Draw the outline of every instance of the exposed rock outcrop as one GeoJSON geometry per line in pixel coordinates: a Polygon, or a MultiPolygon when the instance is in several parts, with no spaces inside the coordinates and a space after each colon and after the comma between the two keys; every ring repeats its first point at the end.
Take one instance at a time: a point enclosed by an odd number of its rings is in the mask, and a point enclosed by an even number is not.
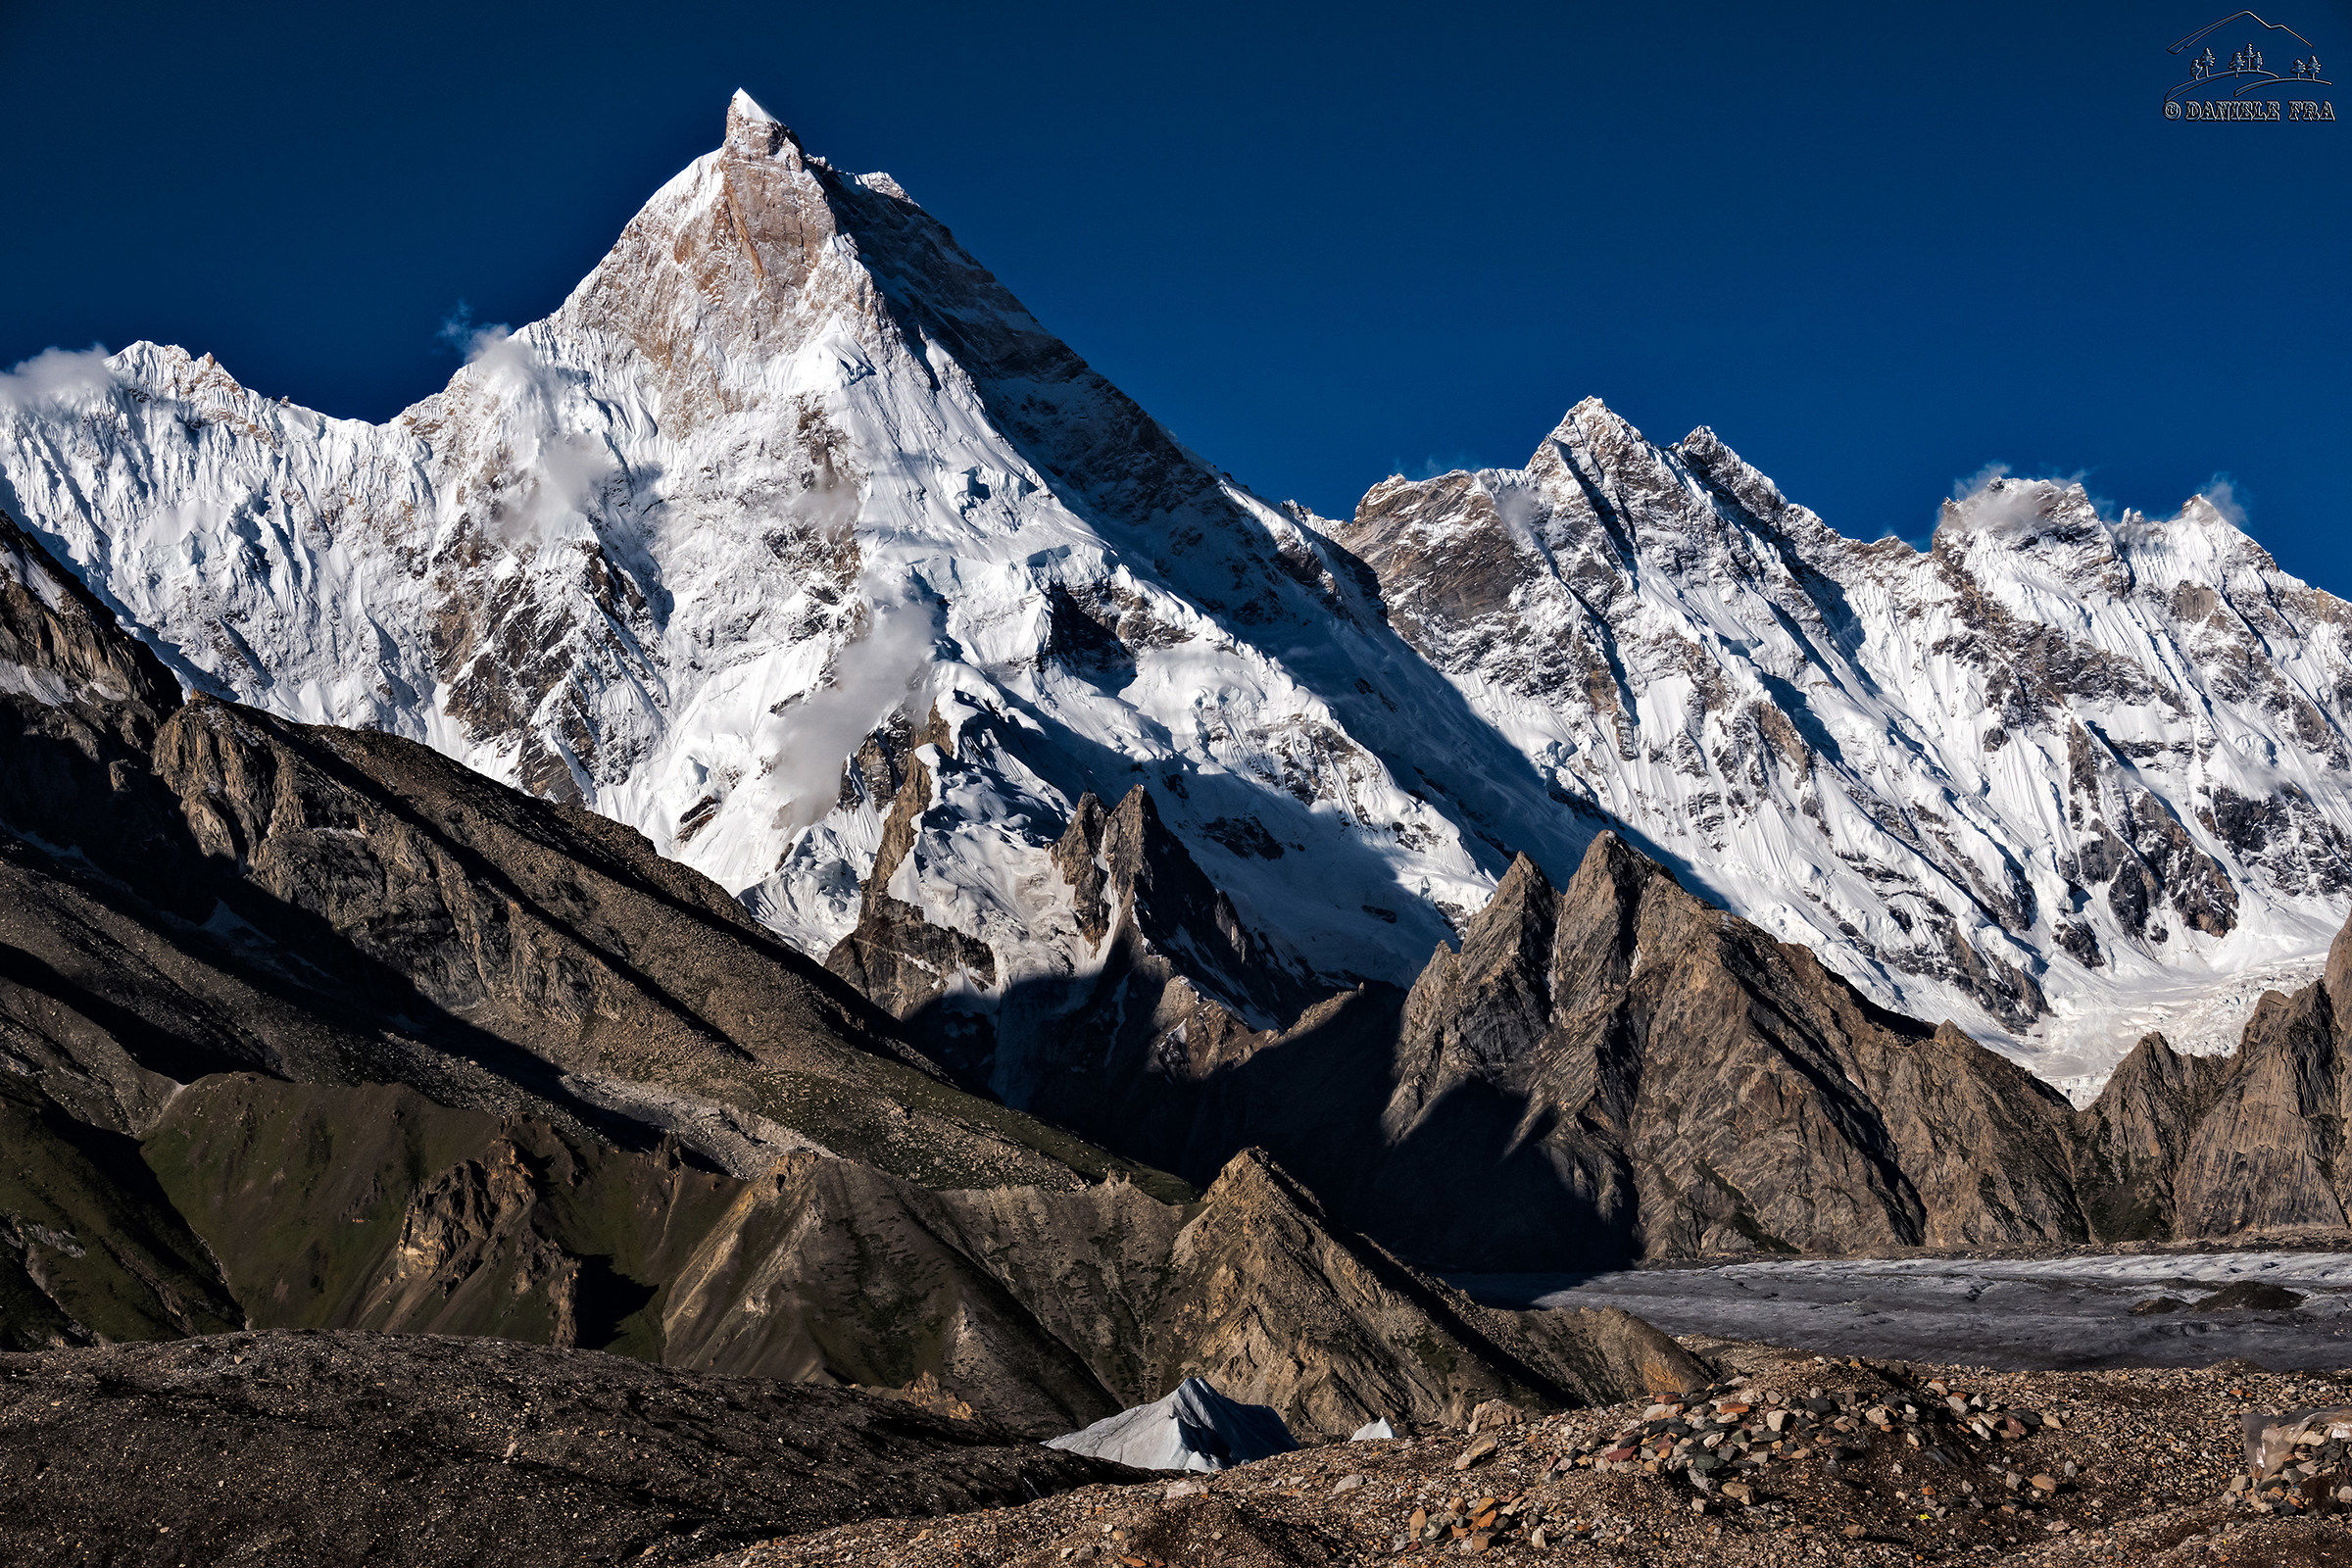
{"type": "Polygon", "coordinates": [[[997,981],[995,956],[987,944],[963,932],[928,921],[920,910],[888,891],[913,844],[917,824],[933,804],[933,774],[917,749],[927,747],[952,754],[954,741],[934,707],[926,724],[906,738],[896,757],[871,736],[851,766],[864,764],[866,788],[896,775],[873,867],[862,884],[858,924],[828,953],[825,965],[897,1019],[906,1022],[957,988],[990,989],[997,981]]]}
{"type": "Polygon", "coordinates": [[[0,693],[0,1049],[93,1125],[135,1131],[173,1083],[235,1067],[319,1082],[407,1081],[445,1102],[540,1116],[642,1148],[669,1131],[713,1163],[751,1171],[794,1148],[819,1147],[945,1184],[1084,1184],[1111,1167],[1076,1140],[954,1087],[852,988],[774,939],[717,887],[612,821],[499,785],[417,744],[382,733],[305,726],[206,697],[182,700],[169,672],[20,532],[0,540],[0,623],[23,679],[0,693]]]}
{"type": "MultiPolygon", "coordinates": [[[[1149,937],[1148,879],[1117,877],[1116,821],[1152,822],[1136,796],[1116,813],[1082,810],[1056,854],[1084,908],[1098,908],[1109,957],[1086,1004],[1063,1013],[1031,1082],[1032,1103],[1121,1152],[1205,1183],[1242,1148],[1262,1144],[1350,1226],[1421,1262],[1469,1269],[1544,1269],[1765,1250],[1818,1251],[2079,1243],[2341,1222],[2335,1177],[2343,1037],[2322,991],[2265,1003],[2237,1058],[2183,1057],[2154,1037],[2128,1057],[2096,1104],[2079,1115],[2046,1084],[1947,1022],[1936,1029],[1879,1008],[1814,956],[1706,904],[1612,832],[1600,835],[1564,890],[1522,857],[1453,949],[1440,949],[1407,996],[1371,986],[1316,1004],[1288,1030],[1251,1029],[1231,1004],[1194,989],[1157,957],[1187,935],[1149,937]]],[[[2328,985],[2352,984],[2341,953],[2328,985]]]]}
{"type": "Polygon", "coordinates": [[[2142,1042],[2084,1114],[2093,1178],[2112,1183],[2115,1233],[2215,1238],[2253,1228],[2342,1227],[2352,1215],[2352,1160],[2346,1159],[2346,1128],[2352,1126],[2352,924],[2336,938],[2323,979],[2289,996],[2275,992],[2263,996],[2234,1054],[2224,1058],[2179,1058],[2158,1036],[2142,1042]]]}
{"type": "Polygon", "coordinates": [[[1176,1239],[1155,1331],[1162,1346],[1161,1383],[1198,1373],[1231,1396],[1275,1407],[1295,1431],[1337,1439],[1381,1416],[1460,1423],[1488,1399],[1504,1398],[1547,1407],[1609,1402],[1703,1378],[1701,1367],[1672,1340],[1626,1314],[1610,1311],[1523,1315],[1483,1308],[1380,1248],[1335,1228],[1313,1197],[1256,1151],[1245,1151],[1210,1187],[1198,1215],[1176,1239]]]}
{"type": "Polygon", "coordinates": [[[2080,1174],[2086,1215],[2103,1238],[2132,1239],[2174,1235],[2178,1219],[2172,1177],[2180,1164],[2196,1127],[2230,1070],[2226,1058],[2180,1055],[2159,1033],[2145,1037],[2120,1064],[2094,1102],[2077,1119],[2081,1136],[2080,1174]]]}
{"type": "Polygon", "coordinates": [[[1391,1151],[1364,1202],[1410,1250],[1465,1264],[1534,1267],[1543,1259],[1722,1252],[1749,1249],[1822,1250],[2082,1240],[2087,1229],[2070,1185],[2066,1102],[2027,1073],[1949,1027],[1935,1031],[1873,1006],[1814,957],[1698,901],[1655,863],[1604,833],[1564,891],[1522,858],[1466,933],[1459,953],[1440,953],[1406,1001],[1384,1128],[1391,1151]],[[1441,1196],[1475,1181],[1496,1222],[1475,1227],[1441,1196]]]}

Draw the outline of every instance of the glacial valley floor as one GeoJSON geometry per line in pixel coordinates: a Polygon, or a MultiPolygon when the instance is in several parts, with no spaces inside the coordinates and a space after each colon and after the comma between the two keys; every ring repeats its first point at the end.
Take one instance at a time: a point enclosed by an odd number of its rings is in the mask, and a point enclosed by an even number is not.
{"type": "Polygon", "coordinates": [[[1785,1345],[1820,1353],[1962,1361],[2000,1369],[2205,1365],[2231,1356],[2282,1371],[2352,1367],[2352,1237],[2328,1233],[2290,1250],[2167,1247],[2013,1255],[1919,1255],[1874,1258],[1767,1258],[1725,1264],[1645,1267],[1593,1274],[1455,1276],[1452,1283],[1487,1304],[1511,1308],[1618,1306],[1674,1335],[1699,1335],[1785,1345]],[[2300,1298],[2291,1308],[2205,1307],[2219,1293],[2267,1286],[2300,1298]]]}

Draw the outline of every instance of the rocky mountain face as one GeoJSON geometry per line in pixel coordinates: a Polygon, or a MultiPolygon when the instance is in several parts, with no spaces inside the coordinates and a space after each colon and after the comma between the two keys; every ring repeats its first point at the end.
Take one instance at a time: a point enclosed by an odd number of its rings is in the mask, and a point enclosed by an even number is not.
{"type": "Polygon", "coordinates": [[[8,1061],[45,1096],[95,1126],[137,1133],[153,1123],[173,1083],[231,1067],[323,1082],[411,1081],[446,1103],[531,1114],[645,1147],[668,1130],[712,1165],[751,1172],[791,1149],[822,1148],[938,1181],[1084,1183],[1087,1154],[1054,1131],[950,1088],[862,998],[768,934],[711,883],[657,856],[640,837],[587,811],[533,800],[386,733],[317,729],[202,697],[183,703],[171,676],[20,535],[10,608],[50,662],[25,667],[65,691],[84,668],[103,672],[56,702],[33,690],[0,695],[10,766],[0,772],[0,817],[12,832],[0,869],[13,895],[0,920],[22,1003],[9,1016],[8,1061]]]}
{"type": "MultiPolygon", "coordinates": [[[[1316,1200],[1253,1151],[1233,1157],[1205,1195],[954,1086],[849,987],[773,939],[719,890],[605,818],[517,793],[397,736],[300,725],[213,698],[192,699],[21,532],[0,560],[0,618],[20,683],[0,697],[8,765],[0,770],[0,1109],[20,1153],[0,1191],[0,1337],[18,1347],[262,1327],[475,1334],[630,1352],[677,1366],[878,1388],[1049,1436],[1152,1396],[1190,1374],[1240,1384],[1308,1432],[1348,1431],[1378,1415],[1451,1419],[1484,1399],[1613,1400],[1690,1364],[1671,1342],[1619,1313],[1541,1326],[1484,1309],[1334,1225],[1316,1200]]],[[[1199,885],[1155,858],[1148,808],[1133,802],[1074,842],[1114,872],[1129,918],[1164,936],[1199,885]]]]}
{"type": "Polygon", "coordinates": [[[1530,861],[1518,863],[1455,954],[1440,954],[1407,998],[1383,1130],[1392,1152],[1367,1200],[1381,1210],[1419,1208],[1435,1245],[1533,1260],[1570,1234],[1587,1239],[1595,1255],[1684,1255],[1752,1249],[1827,1250],[2083,1239],[2065,1152],[2068,1106],[2030,1074],[1948,1026],[1935,1031],[1875,1007],[1813,956],[1697,900],[1653,862],[1604,834],[1566,887],[1555,892],[1530,861]],[[1498,1205],[1512,1219],[1479,1234],[1420,1197],[1469,1164],[1494,1165],[1517,1200],[1498,1205]]]}
{"type": "MultiPolygon", "coordinates": [[[[1996,478],[1945,506],[1931,549],[1842,539],[1703,429],[1662,449],[1592,400],[1574,409],[1525,467],[1378,485],[1334,536],[1373,570],[1393,623],[1572,799],[1615,819],[1773,935],[1808,944],[1881,1002],[2022,1035],[2050,1007],[2070,1020],[2162,977],[2242,968],[2280,951],[2314,952],[2339,921],[2352,871],[2344,811],[2348,675],[2343,604],[2293,580],[2203,497],[2171,519],[2104,518],[2079,486],[1996,478]]],[[[2052,1072],[2091,1071],[2108,1061],[2076,1027],[2086,1055],[2049,1061],[2052,1072]]]]}
{"type": "Polygon", "coordinates": [[[2135,1226],[2153,1234],[2218,1238],[2251,1228],[2342,1227],[2352,1218],[2352,1165],[2344,1142],[2352,1120],[2352,924],[2333,945],[2323,979],[2291,995],[2265,994],[2234,1054],[2226,1058],[2182,1057],[2158,1034],[2142,1040],[2084,1117],[2091,1137],[2088,1165],[2120,1231],[2135,1226]]]}
{"type": "Polygon", "coordinates": [[[1340,603],[1310,534],[1184,450],[1052,336],[885,176],[850,177],[806,155],[782,125],[738,97],[721,146],[662,189],[555,317],[485,345],[446,390],[381,427],[327,419],[247,391],[211,361],[141,344],[107,362],[110,390],[89,404],[7,415],[0,473],[19,510],[189,683],[294,718],[401,733],[550,799],[590,805],[724,885],[805,952],[822,958],[861,921],[905,767],[844,766],[870,734],[911,743],[927,804],[903,810],[885,892],[966,941],[943,947],[956,985],[988,1003],[1038,974],[1064,979],[1093,962],[1054,855],[1086,792],[1112,803],[1148,779],[1266,947],[1290,969],[1401,969],[1447,928],[1430,898],[1475,906],[1495,856],[1381,758],[1380,734],[1427,731],[1397,705],[1461,708],[1377,618],[1352,626],[1347,651],[1303,654],[1340,603]],[[1320,874],[1303,887],[1280,858],[1312,850],[1320,874]],[[1399,688],[1383,661],[1418,672],[1399,688]]]}
{"type": "Polygon", "coordinates": [[[1564,889],[1523,857],[1453,950],[1442,947],[1403,996],[1365,987],[1281,1034],[1227,1030],[1209,1060],[1133,1076],[1125,1096],[1072,1124],[1183,1171],[1241,1137],[1266,1145],[1355,1223],[1412,1256],[1479,1271],[1611,1266],[1629,1257],[2083,1241],[2091,1234],[2074,1184],[2072,1109],[2055,1091],[1949,1025],[1936,1030],[1877,1007],[1809,953],[1707,905],[1614,834],[1602,834],[1564,889]]]}
{"type": "Polygon", "coordinates": [[[221,1074],[185,1089],[139,1149],[159,1187],[216,1262],[225,1291],[257,1327],[484,1334],[544,1344],[617,1349],[671,1366],[868,1388],[950,1409],[978,1409],[1036,1437],[1068,1431],[1200,1374],[1278,1407],[1299,1432],[1339,1437],[1378,1415],[1455,1420],[1491,1396],[1559,1405],[1608,1401],[1691,1370],[1675,1344],[1624,1313],[1518,1314],[1485,1309],[1335,1226],[1314,1199],[1254,1152],[1238,1156],[1196,1204],[1169,1203],[1123,1180],[1081,1188],[927,1188],[852,1160],[803,1152],[752,1181],[692,1167],[671,1145],[641,1154],[568,1136],[543,1122],[444,1108],[400,1086],[329,1087],[221,1074]]]}
{"type": "Polygon", "coordinates": [[[1184,944],[1150,935],[1154,1053],[1193,1053],[1201,997],[1252,1031],[1295,1026],[1311,1000],[1368,981],[1405,988],[1525,855],[1557,886],[1608,826],[1774,937],[1811,947],[1876,1004],[1956,1022],[2062,1079],[2102,1073],[2126,1047],[2107,1020],[2254,967],[2318,957],[2352,893],[2343,605],[2291,579],[2206,499],[2171,518],[2104,518],[2078,487],[1999,480],[1949,504],[1931,549],[1844,540],[1703,430],[1662,448],[1593,401],[1579,405],[1524,468],[1385,481],[1341,522],[1267,505],[1183,447],[1050,333],[887,176],[842,174],[739,95],[718,147],[661,188],[559,311],[512,335],[485,333],[449,387],[382,426],[327,418],[241,387],[214,360],[139,343],[95,368],[94,388],[0,412],[0,495],[191,687],[296,720],[401,734],[528,791],[627,824],[905,1020],[971,1081],[1021,1104],[1049,1092],[1054,1051],[1141,952],[1074,858],[1090,794],[1107,814],[1142,789],[1166,842],[1209,887],[1184,944]]]}
{"type": "Polygon", "coordinates": [[[1290,1031],[1249,1031],[1212,1006],[1170,1029],[1191,1054],[1121,1057],[1118,1028],[1077,1036],[1064,1054],[1056,1117],[1126,1153],[1202,1180],[1241,1144],[1262,1145],[1326,1200],[1341,1220],[1430,1265],[1480,1272],[1614,1267],[1628,1259],[1932,1248],[2044,1247],[2343,1224],[2337,1165],[2345,1078],[2327,986],[2265,999],[2234,1057],[2183,1057],[2151,1036],[2082,1111],[2027,1070],[1947,1023],[1934,1028],[1879,1007],[1810,952],[1706,904],[1616,835],[1603,833],[1562,889],[1522,858],[1454,949],[1441,947],[1408,993],[1369,985],[1312,1009],[1290,1031]]]}

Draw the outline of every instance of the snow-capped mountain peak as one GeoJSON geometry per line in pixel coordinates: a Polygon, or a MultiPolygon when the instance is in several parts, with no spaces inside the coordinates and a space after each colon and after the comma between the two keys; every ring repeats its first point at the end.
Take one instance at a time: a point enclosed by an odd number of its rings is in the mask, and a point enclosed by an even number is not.
{"type": "MultiPolygon", "coordinates": [[[[629,822],[819,956],[895,908],[940,934],[890,950],[925,1006],[1035,1009],[1104,963],[1120,918],[1093,912],[1069,839],[1085,797],[1142,804],[1221,896],[1219,956],[1160,955],[1204,994],[1231,997],[1229,955],[1251,951],[1292,998],[1359,978],[1409,981],[1522,852],[1559,878],[1611,821],[1777,935],[1812,945],[1881,1001],[2012,1038],[2132,997],[2323,951],[2352,883],[2343,725],[2352,704],[2340,603],[2293,581],[2205,499],[2171,519],[2105,518],[2077,486],[1999,479],[1951,502],[1931,549],[1845,540],[1703,429],[1659,447],[1595,398],[1573,407],[1523,467],[1382,481],[1344,523],[1265,504],[1187,449],[1051,333],[887,175],[844,175],[740,92],[719,144],[660,188],[560,308],[514,333],[487,332],[446,388],[381,425],[329,418],[242,388],[213,359],[138,343],[64,396],[0,404],[0,498],[188,680],[299,718],[398,730],[499,777],[629,822]]],[[[2052,1059],[2058,1073],[2093,1070],[2123,1048],[2085,1042],[2052,1059]]]]}

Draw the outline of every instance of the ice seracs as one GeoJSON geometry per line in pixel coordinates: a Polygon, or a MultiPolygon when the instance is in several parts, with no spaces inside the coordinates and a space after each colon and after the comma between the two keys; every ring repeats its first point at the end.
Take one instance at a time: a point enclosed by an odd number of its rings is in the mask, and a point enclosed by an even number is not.
{"type": "MultiPolygon", "coordinates": [[[[554,315],[477,344],[446,388],[382,425],[331,418],[242,388],[211,356],[138,343],[39,397],[0,398],[0,496],[189,682],[297,718],[393,729],[530,790],[606,812],[716,880],[812,956],[839,950],[887,897],[930,926],[923,996],[1005,1040],[1008,999],[1030,1010],[1107,961],[1060,847],[1089,793],[1107,808],[1138,789],[1229,905],[1285,998],[1368,978],[1406,984],[1523,851],[1559,878],[1613,820],[1744,915],[1815,948],[1880,1001],[2000,1039],[2060,1077],[2100,1072],[2125,1048],[2082,1020],[2323,951],[2352,891],[2343,604],[2297,582],[2202,499],[2174,518],[2102,518],[2078,488],[2006,479],[1953,500],[1931,549],[1841,538],[1704,430],[1659,447],[1593,399],[1576,406],[1524,468],[1382,482],[1344,522],[1265,504],[1186,449],[1047,330],[888,176],[841,173],[739,93],[719,146],[662,186],[554,315]]],[[[1179,942],[1168,961],[1250,1023],[1256,1006],[1179,942]]],[[[1018,1099],[1018,1052],[983,1067],[1018,1099]]]]}

